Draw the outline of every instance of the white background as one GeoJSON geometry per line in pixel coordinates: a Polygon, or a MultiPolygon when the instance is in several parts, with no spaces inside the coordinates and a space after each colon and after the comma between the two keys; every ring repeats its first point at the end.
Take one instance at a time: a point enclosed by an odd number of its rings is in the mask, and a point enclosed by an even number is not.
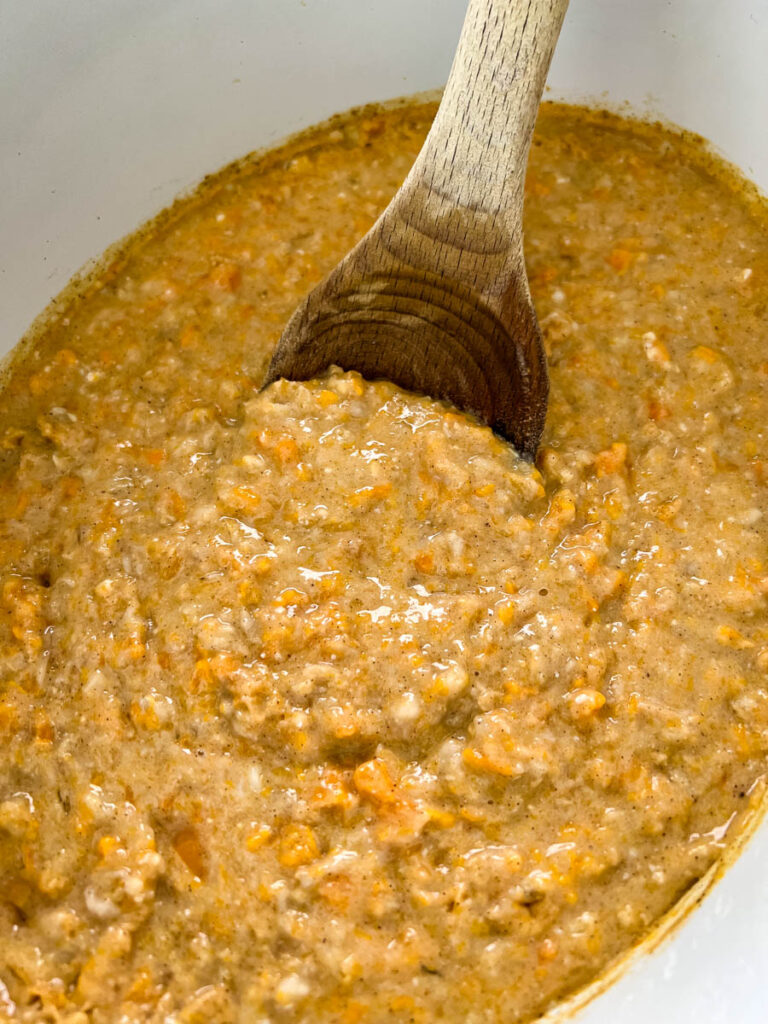
{"type": "MultiPolygon", "coordinates": [[[[11,348],[45,304],[88,258],[98,254],[204,176],[231,160],[350,105],[435,88],[445,80],[463,15],[462,0],[0,0],[0,355],[11,348]]],[[[706,135],[766,189],[768,185],[768,0],[573,0],[550,77],[554,96],[630,102],[706,135]]],[[[673,940],[641,963],[577,1018],[586,1024],[766,1024],[768,1016],[768,826],[673,940]]]]}

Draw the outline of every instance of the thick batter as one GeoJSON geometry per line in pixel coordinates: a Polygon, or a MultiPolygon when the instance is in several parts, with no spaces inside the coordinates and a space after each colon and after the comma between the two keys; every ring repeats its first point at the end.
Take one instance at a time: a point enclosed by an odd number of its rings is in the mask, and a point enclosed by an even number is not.
{"type": "Polygon", "coordinates": [[[768,232],[737,193],[709,170],[701,153],[668,132],[573,108],[543,107],[529,171],[525,233],[529,275],[550,358],[553,397],[537,469],[472,420],[436,403],[335,371],[322,381],[257,390],[273,345],[293,307],[370,225],[412,163],[435,109],[425,104],[386,112],[366,110],[213,180],[135,243],[37,339],[4,388],[0,421],[0,1021],[73,1024],[245,1024],[403,1022],[482,1024],[528,1020],[587,980],[639,938],[714,862],[756,805],[768,755],[768,568],[766,564],[768,232]]]}

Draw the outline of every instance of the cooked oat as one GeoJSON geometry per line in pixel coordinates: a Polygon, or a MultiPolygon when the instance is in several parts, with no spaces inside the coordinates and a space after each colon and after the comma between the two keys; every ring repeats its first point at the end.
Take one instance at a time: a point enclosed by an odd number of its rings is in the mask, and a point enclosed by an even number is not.
{"type": "Polygon", "coordinates": [[[588,979],[638,939],[715,860],[756,803],[768,753],[766,483],[768,247],[765,227],[672,134],[574,108],[544,107],[530,164],[526,217],[528,267],[550,357],[553,397],[537,469],[478,424],[445,406],[337,370],[321,381],[257,389],[272,348],[291,309],[369,226],[408,169],[435,109],[421,105],[388,112],[365,111],[213,182],[130,249],[36,341],[4,389],[0,446],[0,1020],[67,1023],[516,1022],[529,1019],[588,979]]]}

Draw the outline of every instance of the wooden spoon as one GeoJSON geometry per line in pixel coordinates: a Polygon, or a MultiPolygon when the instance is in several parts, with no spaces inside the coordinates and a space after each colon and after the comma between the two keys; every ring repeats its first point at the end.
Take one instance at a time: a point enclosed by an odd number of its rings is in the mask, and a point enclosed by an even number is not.
{"type": "Polygon", "coordinates": [[[541,337],[527,282],[523,253],[522,222],[525,168],[538,106],[568,0],[471,0],[454,61],[435,121],[407,178],[376,224],[295,311],[280,339],[267,372],[265,386],[281,377],[302,380],[317,376],[334,364],[370,379],[386,378],[406,389],[445,399],[476,415],[511,442],[525,458],[534,458],[546,416],[548,377],[541,337]]]}

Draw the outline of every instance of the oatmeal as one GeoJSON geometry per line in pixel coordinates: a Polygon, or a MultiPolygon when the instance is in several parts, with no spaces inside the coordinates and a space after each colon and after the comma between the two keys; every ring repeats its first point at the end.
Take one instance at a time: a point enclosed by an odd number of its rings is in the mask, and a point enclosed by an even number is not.
{"type": "Polygon", "coordinates": [[[768,248],[765,227],[692,146],[665,131],[574,108],[543,106],[529,168],[526,216],[527,264],[549,356],[552,385],[548,423],[536,467],[472,419],[444,405],[333,369],[323,380],[258,388],[272,349],[291,310],[371,224],[410,167],[435,108],[424,105],[356,114],[213,180],[142,236],[37,338],[4,387],[0,438],[0,1019],[16,1022],[249,1022],[517,1022],[532,1019],[634,944],[713,863],[757,806],[768,753],[767,354],[768,248]]]}

